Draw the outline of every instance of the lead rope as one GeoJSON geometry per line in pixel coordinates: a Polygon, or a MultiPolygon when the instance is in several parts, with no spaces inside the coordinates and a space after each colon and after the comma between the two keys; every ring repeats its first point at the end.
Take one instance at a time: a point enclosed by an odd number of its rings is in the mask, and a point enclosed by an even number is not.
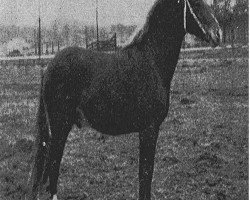
{"type": "MultiPolygon", "coordinates": [[[[188,6],[191,13],[198,25],[205,35],[206,33],[206,32],[198,18],[194,12],[193,9],[190,4],[188,0],[183,0],[185,1],[184,12],[185,14],[186,12],[186,7],[188,6]]],[[[184,20],[185,24],[184,22],[184,27],[186,31],[186,14],[183,15],[185,15],[184,20]]]]}
{"type": "Polygon", "coordinates": [[[184,0],[184,30],[186,34],[187,32],[186,26],[187,28],[186,19],[186,14],[187,10],[186,12],[187,8],[187,0],[184,0]]]}

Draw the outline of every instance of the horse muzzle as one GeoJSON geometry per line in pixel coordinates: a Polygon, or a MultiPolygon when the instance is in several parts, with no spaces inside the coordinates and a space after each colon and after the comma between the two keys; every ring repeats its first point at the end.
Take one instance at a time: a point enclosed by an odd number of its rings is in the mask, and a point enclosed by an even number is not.
{"type": "Polygon", "coordinates": [[[213,47],[215,47],[219,45],[222,39],[222,30],[219,28],[212,28],[207,32],[206,39],[210,44],[213,47]]]}

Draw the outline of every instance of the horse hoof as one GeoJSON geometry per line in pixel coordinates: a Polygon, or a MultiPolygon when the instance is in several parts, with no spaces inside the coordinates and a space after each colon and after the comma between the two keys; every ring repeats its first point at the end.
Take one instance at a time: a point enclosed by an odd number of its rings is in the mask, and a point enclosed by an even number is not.
{"type": "Polygon", "coordinates": [[[58,200],[57,195],[56,194],[52,196],[52,200],[58,200]]]}

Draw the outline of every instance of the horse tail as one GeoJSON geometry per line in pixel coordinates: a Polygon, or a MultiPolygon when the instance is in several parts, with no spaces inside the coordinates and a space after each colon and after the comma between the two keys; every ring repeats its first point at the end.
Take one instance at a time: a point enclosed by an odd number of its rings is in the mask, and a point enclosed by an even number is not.
{"type": "Polygon", "coordinates": [[[37,116],[36,128],[37,132],[34,150],[34,163],[33,168],[31,174],[30,182],[31,186],[31,197],[36,197],[41,186],[47,182],[48,176],[46,173],[49,171],[45,169],[49,167],[49,154],[50,148],[51,132],[49,116],[47,105],[45,101],[44,93],[44,89],[43,76],[42,77],[41,86],[40,90],[39,105],[38,109],[37,116]]]}

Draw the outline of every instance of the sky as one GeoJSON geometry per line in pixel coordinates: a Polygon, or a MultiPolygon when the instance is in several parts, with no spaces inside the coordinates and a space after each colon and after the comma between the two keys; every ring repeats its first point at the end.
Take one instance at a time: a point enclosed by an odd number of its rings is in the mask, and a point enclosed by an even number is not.
{"type": "MultiPolygon", "coordinates": [[[[112,24],[116,24],[121,23],[126,25],[130,25],[134,24],[137,25],[142,24],[149,10],[153,4],[155,0],[98,0],[99,12],[99,26],[109,26],[112,24]]],[[[95,4],[96,0],[40,0],[41,15],[42,25],[47,26],[53,21],[57,19],[64,21],[68,21],[77,20],[83,23],[88,25],[95,24],[95,4]]],[[[13,24],[21,26],[32,26],[36,25],[38,20],[39,0],[0,0],[0,25],[11,25],[13,24]]]]}

